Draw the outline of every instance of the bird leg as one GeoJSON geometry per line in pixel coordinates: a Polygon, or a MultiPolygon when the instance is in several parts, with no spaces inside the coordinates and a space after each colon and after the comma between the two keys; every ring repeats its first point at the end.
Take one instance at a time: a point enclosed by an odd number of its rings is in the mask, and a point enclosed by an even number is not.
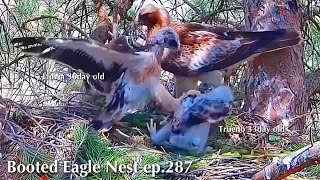
{"type": "Polygon", "coordinates": [[[172,125],[169,123],[164,126],[157,132],[156,127],[156,123],[153,122],[153,118],[152,120],[151,118],[150,123],[147,123],[147,128],[150,134],[150,137],[153,144],[157,146],[165,146],[163,147],[169,146],[169,140],[171,133],[172,129],[172,125]]]}
{"type": "Polygon", "coordinates": [[[99,129],[99,131],[104,132],[102,133],[107,132],[108,132],[113,128],[118,128],[116,127],[124,128],[128,128],[128,123],[126,122],[113,121],[109,121],[104,123],[103,124],[99,129]]]}
{"type": "Polygon", "coordinates": [[[197,96],[201,95],[201,92],[197,90],[190,90],[186,93],[188,97],[189,95],[193,96],[193,95],[197,96]]]}
{"type": "Polygon", "coordinates": [[[128,123],[128,122],[114,121],[112,121],[113,126],[117,126],[123,128],[127,128],[129,126],[128,123]]]}
{"type": "Polygon", "coordinates": [[[195,125],[185,130],[186,131],[182,134],[173,134],[170,138],[170,143],[174,145],[175,147],[188,151],[190,154],[194,155],[198,155],[201,153],[206,151],[206,144],[208,139],[210,128],[210,124],[206,122],[198,125],[195,125]]]}
{"type": "Polygon", "coordinates": [[[174,113],[177,108],[179,107],[180,101],[180,100],[175,98],[171,95],[163,84],[159,83],[155,88],[154,86],[154,99],[157,105],[161,107],[162,111],[169,113],[174,113]]]}
{"type": "Polygon", "coordinates": [[[112,115],[108,114],[105,112],[104,112],[100,114],[97,120],[95,120],[91,121],[91,123],[93,128],[102,132],[108,132],[114,127],[112,126],[116,126],[124,128],[128,127],[128,123],[126,122],[120,122],[120,121],[122,118],[121,113],[119,112],[112,115]]]}

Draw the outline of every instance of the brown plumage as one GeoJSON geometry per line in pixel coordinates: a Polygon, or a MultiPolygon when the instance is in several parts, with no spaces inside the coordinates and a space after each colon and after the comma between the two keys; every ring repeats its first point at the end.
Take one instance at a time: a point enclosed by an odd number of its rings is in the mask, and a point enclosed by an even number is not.
{"type": "MultiPolygon", "coordinates": [[[[137,52],[133,52],[139,54],[139,59],[126,59],[131,62],[127,67],[124,73],[120,84],[116,90],[112,100],[104,109],[98,120],[91,122],[96,129],[102,129],[102,131],[107,131],[111,129],[113,124],[116,123],[124,117],[128,113],[132,113],[143,108],[153,100],[156,101],[162,98],[158,96],[164,94],[170,94],[163,86],[160,81],[161,68],[159,58],[162,54],[164,48],[175,50],[179,49],[180,45],[178,35],[170,28],[165,27],[158,32],[149,45],[148,52],[143,51],[137,52]]],[[[131,52],[136,51],[131,48],[127,49],[126,44],[116,43],[117,49],[124,49],[124,52],[131,52]]],[[[175,108],[175,99],[171,96],[166,96],[169,101],[168,103],[175,108]]]]}
{"type": "MultiPolygon", "coordinates": [[[[148,29],[147,36],[148,40],[153,37],[156,32],[161,28],[165,26],[171,27],[178,33],[181,44],[181,50],[178,52],[164,52],[161,65],[163,69],[172,73],[179,77],[188,77],[192,78],[191,82],[195,83],[197,79],[202,79],[198,76],[210,71],[226,69],[252,59],[253,57],[263,53],[285,48],[300,43],[302,39],[299,32],[281,29],[272,31],[253,32],[239,31],[233,31],[229,29],[221,27],[216,27],[195,23],[190,23],[184,24],[174,21],[169,14],[164,8],[160,8],[150,4],[145,5],[139,10],[136,21],[143,25],[146,25],[148,29]]],[[[186,80],[181,84],[187,84],[186,80]]],[[[177,96],[180,96],[182,92],[180,92],[177,96]]],[[[185,85],[189,87],[191,85],[185,85]]]]}
{"type": "MultiPolygon", "coordinates": [[[[172,112],[176,107],[176,101],[160,82],[160,78],[161,68],[159,58],[162,55],[164,48],[176,50],[180,48],[179,36],[170,28],[166,27],[157,32],[157,33],[145,51],[138,50],[130,45],[126,36],[121,36],[113,40],[107,45],[101,44],[97,42],[82,39],[31,37],[13,38],[12,43],[21,48],[25,53],[42,58],[46,58],[53,59],[89,75],[94,75],[100,72],[106,74],[106,80],[94,80],[99,82],[106,87],[117,79],[122,75],[121,82],[117,88],[110,103],[106,105],[98,120],[92,122],[95,128],[103,128],[108,131],[112,126],[112,124],[122,119],[128,113],[138,110],[148,104],[151,100],[160,101],[157,103],[165,105],[172,112]],[[162,101],[165,97],[165,102],[162,101]]],[[[109,88],[102,92],[108,93],[109,88]]]]}
{"type": "Polygon", "coordinates": [[[100,43],[92,40],[69,38],[56,38],[34,37],[29,37],[13,38],[12,43],[21,48],[27,54],[41,58],[48,59],[52,59],[64,64],[74,69],[79,70],[86,74],[90,75],[89,83],[102,93],[110,93],[113,82],[120,78],[121,75],[127,67],[131,65],[130,59],[139,59],[138,51],[133,49],[129,44],[127,36],[120,36],[106,45],[100,43]],[[94,75],[104,74],[105,79],[100,80],[96,80],[91,77],[94,75]]]}

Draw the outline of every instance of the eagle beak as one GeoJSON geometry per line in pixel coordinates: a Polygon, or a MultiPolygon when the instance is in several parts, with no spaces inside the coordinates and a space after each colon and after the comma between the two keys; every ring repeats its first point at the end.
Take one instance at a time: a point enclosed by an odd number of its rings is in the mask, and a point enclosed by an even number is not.
{"type": "Polygon", "coordinates": [[[160,8],[152,4],[147,4],[149,3],[145,4],[137,11],[137,14],[134,21],[136,22],[134,23],[141,25],[141,24],[144,25],[144,17],[149,14],[155,13],[155,12],[159,11],[160,8]]]}
{"type": "Polygon", "coordinates": [[[140,20],[139,22],[140,18],[140,14],[141,13],[137,14],[134,20],[134,25],[140,25],[140,20]]]}

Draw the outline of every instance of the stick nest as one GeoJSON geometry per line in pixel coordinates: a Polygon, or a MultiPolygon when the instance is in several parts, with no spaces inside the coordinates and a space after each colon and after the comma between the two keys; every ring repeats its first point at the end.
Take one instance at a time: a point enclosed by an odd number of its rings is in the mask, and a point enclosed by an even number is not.
{"type": "MultiPolygon", "coordinates": [[[[8,99],[0,98],[0,159],[1,177],[5,177],[5,179],[36,179],[44,175],[42,174],[31,174],[7,173],[7,161],[14,161],[18,163],[33,163],[38,160],[45,163],[53,162],[53,160],[64,161],[68,160],[77,163],[83,163],[80,159],[89,159],[95,156],[101,157],[94,153],[95,149],[101,149],[100,155],[106,152],[106,156],[115,159],[119,159],[123,162],[131,163],[134,158],[140,159],[141,164],[148,163],[155,163],[162,164],[168,161],[192,161],[193,163],[188,173],[176,173],[158,174],[159,177],[170,179],[249,179],[265,165],[268,161],[268,157],[276,156],[276,154],[270,155],[266,154],[262,155],[254,155],[254,152],[247,156],[242,156],[240,151],[232,149],[223,150],[224,146],[217,152],[208,153],[201,157],[193,157],[185,155],[178,155],[172,154],[163,150],[156,150],[151,145],[145,125],[152,117],[157,122],[163,121],[166,117],[162,115],[146,112],[127,117],[130,128],[115,129],[108,134],[101,135],[87,126],[90,120],[96,118],[99,113],[101,108],[93,103],[87,102],[81,93],[73,93],[63,99],[59,99],[60,105],[37,107],[21,104],[8,99]],[[136,124],[130,124],[131,121],[136,124]]],[[[137,178],[141,176],[150,178],[150,174],[142,174],[128,174],[121,176],[113,174],[112,178],[119,179],[131,177],[132,178],[137,178]]],[[[237,125],[244,125],[246,121],[243,119],[249,119],[248,115],[238,114],[231,117],[237,117],[236,122],[237,125]]],[[[58,174],[46,174],[46,176],[64,178],[74,178],[76,174],[66,174],[61,172],[58,174]]],[[[247,134],[237,137],[253,142],[258,139],[252,139],[253,135],[247,134]]],[[[230,141],[229,145],[235,148],[240,147],[244,144],[237,144],[230,141]]],[[[216,147],[217,139],[209,140],[208,144],[216,147]]],[[[227,136],[235,136],[231,133],[227,133],[227,136]]]]}

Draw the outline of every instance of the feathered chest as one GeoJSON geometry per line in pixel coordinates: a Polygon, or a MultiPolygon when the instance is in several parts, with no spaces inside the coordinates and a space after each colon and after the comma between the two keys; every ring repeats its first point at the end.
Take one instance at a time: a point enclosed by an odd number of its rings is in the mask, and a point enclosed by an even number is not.
{"type": "Polygon", "coordinates": [[[159,79],[161,71],[161,69],[160,65],[156,64],[153,64],[145,67],[141,67],[141,70],[139,71],[135,70],[131,70],[129,73],[131,78],[135,84],[141,84],[146,82],[154,78],[159,79]]]}

